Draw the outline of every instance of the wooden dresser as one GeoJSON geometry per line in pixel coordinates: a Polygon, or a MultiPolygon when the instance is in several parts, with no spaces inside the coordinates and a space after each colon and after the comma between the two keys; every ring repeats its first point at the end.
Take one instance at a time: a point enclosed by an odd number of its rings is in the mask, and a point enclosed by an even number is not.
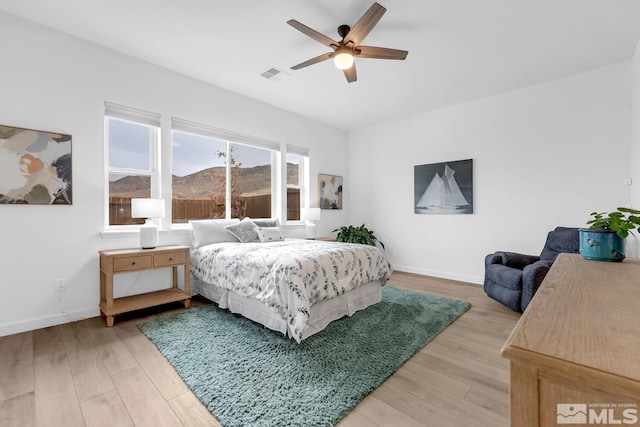
{"type": "Polygon", "coordinates": [[[554,426],[565,424],[640,425],[640,259],[626,259],[621,264],[586,260],[577,254],[561,254],[556,261],[502,349],[502,355],[510,360],[510,385],[511,427],[554,426]]]}

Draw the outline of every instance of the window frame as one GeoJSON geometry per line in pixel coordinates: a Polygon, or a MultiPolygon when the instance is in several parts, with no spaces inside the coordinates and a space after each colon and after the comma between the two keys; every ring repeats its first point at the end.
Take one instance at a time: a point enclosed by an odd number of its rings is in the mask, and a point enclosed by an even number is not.
{"type": "MultiPolygon", "coordinates": [[[[288,188],[299,189],[300,209],[309,207],[307,194],[308,184],[308,176],[307,172],[309,165],[309,161],[308,150],[300,148],[297,150],[290,145],[286,145],[287,149],[282,157],[285,159],[284,172],[284,195],[288,196],[288,188]],[[298,167],[298,184],[289,184],[287,174],[288,172],[287,167],[288,161],[287,157],[291,155],[299,156],[300,160],[298,167]]],[[[301,213],[299,212],[300,219],[296,220],[287,220],[287,222],[295,224],[304,222],[301,218],[301,213]]],[[[284,206],[284,212],[285,216],[288,216],[288,203],[285,197],[284,206]]]]}
{"type": "MultiPolygon", "coordinates": [[[[139,230],[139,224],[110,225],[109,195],[109,176],[112,174],[150,177],[150,198],[161,198],[161,170],[160,165],[161,155],[161,131],[160,114],[109,102],[105,102],[104,124],[105,182],[105,206],[104,231],[119,230],[139,230]],[[149,169],[143,169],[116,167],[110,166],[110,142],[109,125],[111,120],[115,120],[149,128],[149,169]]],[[[163,218],[151,219],[157,225],[161,226],[163,218]]]]}

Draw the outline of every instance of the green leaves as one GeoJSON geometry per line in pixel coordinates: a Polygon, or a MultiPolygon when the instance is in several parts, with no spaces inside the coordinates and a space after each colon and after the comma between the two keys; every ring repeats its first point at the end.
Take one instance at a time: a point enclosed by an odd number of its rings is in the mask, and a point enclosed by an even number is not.
{"type": "Polygon", "coordinates": [[[376,242],[380,243],[381,247],[384,249],[384,244],[378,240],[372,231],[367,229],[363,223],[361,226],[356,227],[351,225],[347,226],[343,226],[338,229],[334,229],[333,232],[337,232],[336,241],[341,242],[365,244],[367,245],[376,246],[376,242]]]}
{"type": "Polygon", "coordinates": [[[617,210],[609,213],[603,212],[593,212],[589,215],[594,218],[586,222],[592,230],[609,230],[615,232],[621,238],[626,238],[631,232],[636,231],[640,232],[640,210],[622,207],[618,207],[617,210]]]}

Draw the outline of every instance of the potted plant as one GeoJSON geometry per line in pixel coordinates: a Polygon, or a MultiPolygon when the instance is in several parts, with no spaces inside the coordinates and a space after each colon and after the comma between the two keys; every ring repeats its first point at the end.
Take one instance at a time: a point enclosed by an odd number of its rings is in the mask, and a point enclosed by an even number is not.
{"type": "Polygon", "coordinates": [[[374,246],[376,246],[376,241],[384,250],[384,244],[378,240],[372,231],[367,229],[363,223],[362,225],[357,227],[351,225],[347,226],[343,226],[338,229],[333,230],[333,232],[338,232],[336,239],[337,242],[343,242],[364,244],[374,246]]]}
{"type": "Polygon", "coordinates": [[[591,212],[592,219],[587,222],[590,226],[588,229],[580,229],[580,252],[584,258],[595,260],[620,262],[625,258],[624,241],[634,230],[640,231],[640,210],[628,208],[620,207],[615,211],[611,212],[591,212]]]}

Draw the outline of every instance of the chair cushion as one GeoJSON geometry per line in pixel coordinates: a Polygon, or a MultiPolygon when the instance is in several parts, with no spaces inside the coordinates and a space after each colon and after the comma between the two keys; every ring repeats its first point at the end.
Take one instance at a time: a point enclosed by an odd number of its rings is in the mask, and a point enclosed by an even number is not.
{"type": "Polygon", "coordinates": [[[549,232],[545,245],[540,255],[540,260],[545,260],[554,261],[559,253],[579,253],[579,228],[561,227],[556,227],[554,230],[549,232]]]}
{"type": "Polygon", "coordinates": [[[527,255],[518,253],[500,251],[495,253],[501,256],[501,263],[506,266],[512,268],[516,268],[522,270],[528,265],[540,260],[538,256],[527,255]]]}
{"type": "Polygon", "coordinates": [[[522,270],[505,266],[500,264],[494,264],[487,267],[486,272],[486,278],[502,287],[515,290],[520,290],[522,286],[522,270]]]}
{"type": "Polygon", "coordinates": [[[510,289],[502,286],[488,279],[485,279],[484,289],[487,295],[488,296],[509,308],[515,311],[521,311],[520,308],[521,295],[522,293],[520,289],[510,289]]]}
{"type": "Polygon", "coordinates": [[[522,292],[520,304],[520,310],[524,312],[534,295],[537,291],[553,263],[553,261],[542,260],[528,266],[523,270],[522,287],[522,292]]]}

